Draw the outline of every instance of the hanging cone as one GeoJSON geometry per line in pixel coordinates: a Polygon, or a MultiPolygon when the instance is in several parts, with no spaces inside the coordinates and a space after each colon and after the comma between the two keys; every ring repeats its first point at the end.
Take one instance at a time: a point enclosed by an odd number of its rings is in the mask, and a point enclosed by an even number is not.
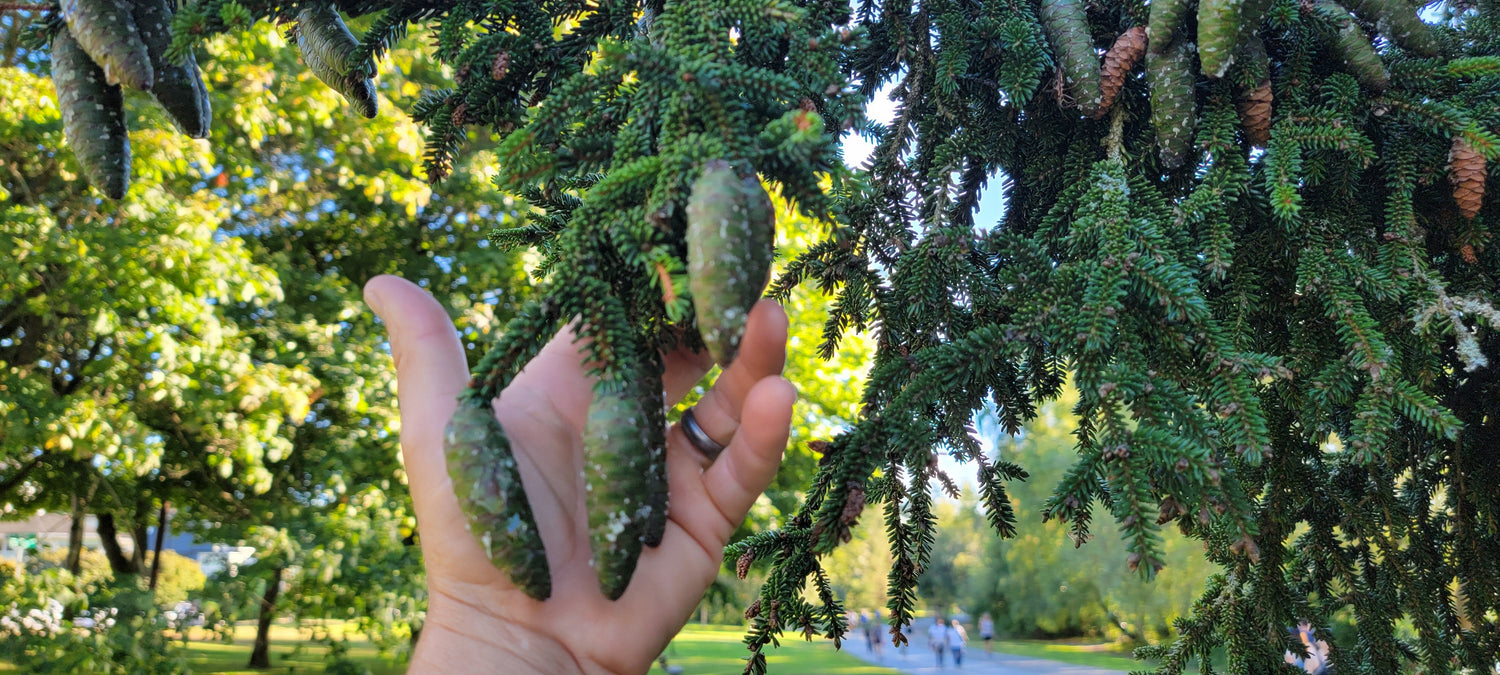
{"type": "Polygon", "coordinates": [[[107,84],[120,84],[138,90],[149,90],[154,82],[154,74],[146,46],[142,41],[132,15],[132,5],[124,0],[64,0],[60,6],[61,14],[72,36],[80,47],[102,68],[107,84]]]}
{"type": "Polygon", "coordinates": [[[1198,55],[1203,74],[1214,79],[1222,77],[1233,62],[1242,32],[1242,22],[1243,0],[1200,0],[1197,18],[1198,55]]]}
{"type": "Polygon", "coordinates": [[[1342,0],[1342,4],[1359,16],[1377,25],[1378,32],[1390,38],[1403,48],[1419,56],[1431,58],[1439,55],[1439,46],[1436,34],[1418,15],[1419,7],[1403,0],[1342,0]]]}
{"type": "Polygon", "coordinates": [[[336,10],[330,5],[315,4],[304,7],[297,15],[296,38],[305,64],[316,77],[346,98],[360,115],[367,118],[374,118],[378,111],[378,100],[372,77],[374,73],[370,62],[360,62],[355,59],[359,43],[344,23],[336,10]]]}
{"type": "Polygon", "coordinates": [[[154,74],[154,83],[149,91],[184,134],[195,139],[208,138],[211,122],[211,105],[205,85],[193,55],[190,51],[181,65],[173,64],[166,55],[171,39],[172,8],[168,0],[136,0],[133,6],[133,16],[142,40],[147,48],[154,74]]]}
{"type": "Polygon", "coordinates": [[[454,494],[466,520],[466,527],[478,541],[487,557],[495,567],[508,575],[512,583],[533,599],[544,600],[551,595],[552,581],[544,547],[510,442],[489,403],[464,403],[454,412],[444,431],[444,452],[454,494]]]}
{"type": "Polygon", "coordinates": [[[120,85],[108,83],[104,72],[81,47],[68,30],[61,30],[53,37],[51,46],[52,74],[63,122],[64,135],[88,181],[111,199],[121,199],[128,189],[130,180],[130,148],[123,106],[123,95],[120,85]]]}
{"type": "Polygon", "coordinates": [[[1270,80],[1263,80],[1256,87],[1243,89],[1237,106],[1247,141],[1254,147],[1266,147],[1270,137],[1273,97],[1270,80]]]}
{"type": "Polygon", "coordinates": [[[1379,55],[1372,44],[1370,38],[1347,11],[1340,6],[1325,0],[1320,0],[1315,6],[1317,10],[1334,23],[1338,32],[1333,46],[1340,57],[1359,82],[1367,88],[1377,91],[1382,91],[1389,87],[1389,75],[1379,55]]]}
{"type": "Polygon", "coordinates": [[[1190,153],[1196,126],[1195,108],[1196,104],[1195,88],[1196,72],[1194,61],[1194,44],[1180,40],[1163,53],[1149,55],[1147,61],[1147,77],[1151,92],[1151,119],[1156,132],[1159,155],[1164,166],[1172,170],[1182,166],[1190,153]]]}
{"type": "Polygon", "coordinates": [[[1240,39],[1241,43],[1252,38],[1259,40],[1257,33],[1273,0],[1245,0],[1241,9],[1240,28],[1240,39]]]}
{"type": "Polygon", "coordinates": [[[1112,106],[1123,86],[1125,80],[1144,54],[1147,46],[1145,28],[1137,26],[1129,29],[1120,35],[1104,57],[1101,75],[1100,92],[1100,108],[1091,116],[1097,119],[1101,118],[1112,106]]]}
{"type": "Polygon", "coordinates": [[[1153,54],[1162,54],[1172,42],[1173,37],[1185,19],[1191,6],[1190,0],[1154,0],[1149,4],[1148,31],[1149,52],[1153,54]]]}
{"type": "Polygon", "coordinates": [[[1461,137],[1456,137],[1450,150],[1449,163],[1449,175],[1454,187],[1454,197],[1465,219],[1472,219],[1476,217],[1482,205],[1486,178],[1486,160],[1461,137]]]}
{"type": "Polygon", "coordinates": [[[1099,109],[1100,77],[1099,64],[1095,53],[1084,2],[1080,0],[1041,0],[1039,16],[1063,77],[1066,92],[1076,106],[1086,114],[1092,115],[1099,109]]]}

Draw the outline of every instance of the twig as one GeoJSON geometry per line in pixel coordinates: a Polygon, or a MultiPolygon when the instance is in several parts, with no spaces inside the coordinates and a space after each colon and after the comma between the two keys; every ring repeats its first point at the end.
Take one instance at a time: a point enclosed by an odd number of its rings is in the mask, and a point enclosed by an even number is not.
{"type": "Polygon", "coordinates": [[[47,4],[21,3],[10,3],[0,2],[0,11],[23,11],[38,12],[52,10],[54,6],[47,4]]]}
{"type": "Polygon", "coordinates": [[[1111,117],[1111,126],[1109,134],[1105,140],[1108,158],[1117,162],[1121,159],[1123,144],[1123,134],[1124,106],[1116,106],[1111,117]]]}

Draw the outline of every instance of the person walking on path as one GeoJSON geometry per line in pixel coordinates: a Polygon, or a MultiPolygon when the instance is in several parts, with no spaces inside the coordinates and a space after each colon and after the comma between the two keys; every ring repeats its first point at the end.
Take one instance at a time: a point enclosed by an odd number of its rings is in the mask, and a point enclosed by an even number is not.
{"type": "Polygon", "coordinates": [[[958,619],[952,619],[946,634],[946,646],[952,653],[953,661],[956,667],[962,668],[964,651],[967,640],[967,636],[966,631],[961,624],[958,619]]]}
{"type": "Polygon", "coordinates": [[[944,667],[944,657],[948,647],[947,637],[948,629],[943,617],[939,614],[928,630],[929,638],[929,644],[935,655],[936,663],[939,668],[944,667]]]}
{"type": "Polygon", "coordinates": [[[873,618],[867,623],[866,632],[867,641],[873,654],[878,658],[882,656],[884,639],[881,634],[883,627],[882,617],[880,612],[877,608],[874,613],[873,618]]]}
{"type": "Polygon", "coordinates": [[[992,654],[994,631],[994,623],[990,614],[987,611],[980,616],[978,624],[980,635],[984,643],[985,650],[988,654],[992,654]]]}
{"type": "Polygon", "coordinates": [[[1284,658],[1287,663],[1301,668],[1312,675],[1325,675],[1329,670],[1327,662],[1330,650],[1329,646],[1325,641],[1317,639],[1309,621],[1304,618],[1292,631],[1302,642],[1309,655],[1306,660],[1289,650],[1285,652],[1284,658]]]}

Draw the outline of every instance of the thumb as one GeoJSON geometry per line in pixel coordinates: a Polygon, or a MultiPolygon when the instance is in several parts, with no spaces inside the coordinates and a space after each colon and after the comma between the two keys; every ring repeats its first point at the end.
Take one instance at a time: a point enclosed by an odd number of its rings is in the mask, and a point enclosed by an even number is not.
{"type": "Polygon", "coordinates": [[[467,384],[468,370],[464,351],[455,327],[444,309],[428,292],[400,277],[381,275],[369,281],[364,288],[365,301],[387,325],[391,351],[397,372],[397,390],[401,424],[400,438],[403,460],[419,520],[429,523],[462,522],[446,471],[442,448],[442,430],[456,407],[456,398],[467,384]]]}

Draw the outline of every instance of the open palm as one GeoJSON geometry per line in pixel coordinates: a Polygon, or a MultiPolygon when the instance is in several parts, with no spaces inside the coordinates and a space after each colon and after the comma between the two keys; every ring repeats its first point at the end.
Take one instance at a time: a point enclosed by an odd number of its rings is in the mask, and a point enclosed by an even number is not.
{"type": "MultiPolygon", "coordinates": [[[[570,330],[561,331],[496,400],[495,411],[510,440],[543,539],[552,576],[552,597],[543,603],[530,599],[494,567],[466,528],[447,473],[442,448],[443,429],[469,376],[463,350],[449,317],[429,294],[401,278],[384,276],[367,283],[366,299],[387,324],[397,369],[402,452],[419,523],[430,592],[428,618],[412,667],[413,672],[596,673],[642,673],[682,625],[719,569],[724,544],[775,473],[786,443],[795,391],[780,375],[785,359],[787,318],[777,304],[763,300],[751,313],[739,355],[694,409],[701,427],[727,448],[711,465],[674,426],[668,433],[670,520],[660,547],[645,549],[626,593],[616,602],[604,598],[591,565],[583,475],[582,435],[593,388],[570,330]]],[[[663,379],[667,403],[675,404],[712,364],[708,355],[683,351],[665,355],[663,379]]]]}

